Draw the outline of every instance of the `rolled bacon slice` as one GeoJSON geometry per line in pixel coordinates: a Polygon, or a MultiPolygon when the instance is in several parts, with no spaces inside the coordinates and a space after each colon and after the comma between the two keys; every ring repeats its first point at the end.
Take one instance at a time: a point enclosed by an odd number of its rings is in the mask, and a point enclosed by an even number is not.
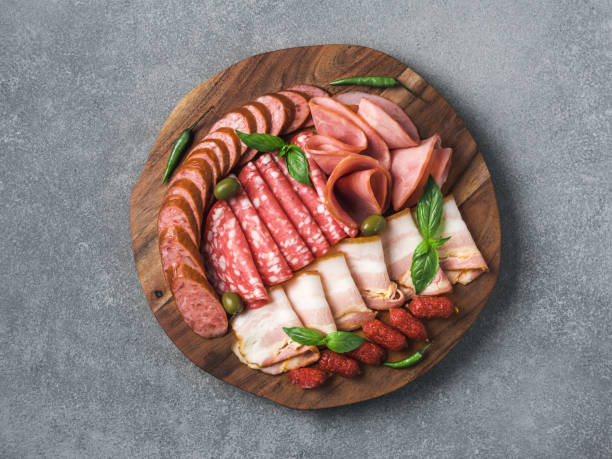
{"type": "Polygon", "coordinates": [[[302,323],[294,311],[282,287],[276,286],[269,289],[269,301],[264,307],[248,310],[234,317],[231,324],[236,337],[236,341],[231,348],[240,361],[253,368],[269,374],[278,374],[296,368],[308,365],[318,360],[319,353],[316,347],[300,345],[289,338],[283,330],[283,327],[304,327],[302,323]]]}
{"type": "MultiPolygon", "coordinates": [[[[305,147],[304,151],[311,155],[324,172],[329,175],[338,163],[348,155],[352,153],[358,153],[366,148],[367,140],[364,134],[362,139],[357,139],[356,142],[364,141],[363,143],[356,145],[345,143],[335,138],[325,135],[318,134],[310,137],[305,143],[305,147]]],[[[364,132],[358,131],[362,134],[364,132]]]]}
{"type": "Polygon", "coordinates": [[[370,157],[358,154],[351,154],[341,161],[336,167],[327,181],[325,192],[325,202],[332,215],[349,227],[357,228],[366,217],[373,214],[383,214],[388,207],[390,198],[391,174],[377,161],[370,157]]]}
{"type": "MultiPolygon", "coordinates": [[[[397,282],[399,287],[407,298],[414,298],[415,290],[411,277],[411,267],[414,250],[423,239],[413,219],[410,209],[406,209],[388,217],[386,227],[380,234],[389,275],[391,279],[397,282]]],[[[419,295],[430,296],[441,295],[452,291],[452,286],[440,267],[433,280],[419,295]]]]}
{"type": "Polygon", "coordinates": [[[334,99],[327,97],[315,97],[310,100],[309,103],[314,122],[317,129],[317,133],[332,136],[346,143],[353,143],[338,135],[344,133],[345,136],[349,133],[348,128],[354,125],[363,131],[367,139],[367,148],[361,153],[370,156],[379,161],[385,168],[389,169],[391,165],[391,160],[388,146],[376,131],[365,121],[348,107],[334,99]],[[331,111],[340,116],[335,116],[332,123],[322,123],[329,116],[331,111]],[[343,130],[339,130],[337,123],[341,121],[343,130]],[[325,130],[318,129],[321,124],[325,130]],[[319,120],[316,118],[320,115],[319,120]]]}
{"type": "Polygon", "coordinates": [[[444,211],[441,225],[436,237],[450,237],[450,240],[438,249],[440,265],[452,283],[468,284],[488,269],[486,262],[478,249],[465,223],[462,218],[453,196],[449,195],[444,200],[444,211]]]}
{"type": "Polygon", "coordinates": [[[329,305],[326,298],[321,279],[318,273],[314,271],[302,271],[283,285],[284,289],[297,315],[305,327],[317,330],[324,335],[336,331],[336,325],[329,305]]]}
{"type": "Polygon", "coordinates": [[[325,294],[338,330],[348,331],[356,329],[376,316],[376,313],[367,307],[352,276],[343,253],[338,252],[319,258],[307,268],[311,271],[315,271],[320,275],[325,294]]]}
{"type": "Polygon", "coordinates": [[[397,288],[397,284],[390,280],[385,260],[381,237],[376,236],[347,239],[335,246],[335,250],[344,254],[348,266],[357,286],[367,305],[372,309],[383,310],[401,306],[406,301],[403,292],[397,288]]]}
{"type": "Polygon", "coordinates": [[[364,97],[359,104],[358,115],[362,117],[383,139],[390,149],[412,147],[419,144],[419,137],[414,138],[392,117],[382,108],[364,97]]]}

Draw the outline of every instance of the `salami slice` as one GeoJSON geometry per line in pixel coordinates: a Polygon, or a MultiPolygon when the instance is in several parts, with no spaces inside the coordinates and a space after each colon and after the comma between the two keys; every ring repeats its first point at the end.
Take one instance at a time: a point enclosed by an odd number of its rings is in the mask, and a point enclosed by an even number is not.
{"type": "Polygon", "coordinates": [[[204,208],[200,191],[194,183],[190,180],[184,178],[180,179],[171,186],[166,193],[166,197],[177,195],[182,196],[189,204],[197,221],[197,232],[201,232],[204,208]]]}
{"type": "Polygon", "coordinates": [[[222,141],[228,149],[229,157],[229,164],[226,171],[224,167],[223,175],[227,174],[238,162],[241,152],[241,142],[238,136],[232,128],[222,127],[216,131],[208,133],[205,139],[217,139],[222,141]]]}
{"type": "Polygon", "coordinates": [[[260,173],[294,226],[315,257],[319,257],[325,254],[330,250],[330,246],[318,225],[304,204],[300,199],[273,159],[272,154],[268,153],[259,157],[255,163],[260,173]]]}
{"type": "Polygon", "coordinates": [[[279,247],[288,264],[294,271],[302,268],[312,261],[314,257],[278,202],[276,198],[252,162],[245,165],[239,175],[239,180],[261,218],[279,247]]]}
{"type": "Polygon", "coordinates": [[[257,302],[267,299],[267,293],[253,259],[250,248],[237,219],[226,201],[217,201],[210,210],[207,219],[204,233],[206,258],[215,274],[215,277],[225,282],[230,289],[241,296],[247,302],[257,302]]]}
{"type": "Polygon", "coordinates": [[[258,214],[255,208],[244,190],[241,188],[238,193],[228,200],[229,205],[239,222],[253,254],[253,258],[260,274],[265,285],[271,286],[285,281],[291,278],[293,274],[278,246],[258,214]]]}
{"type": "Polygon", "coordinates": [[[346,233],[328,210],[323,201],[322,201],[313,187],[299,182],[290,176],[285,162],[273,156],[275,161],[304,204],[308,209],[324,234],[330,245],[334,245],[341,240],[346,237],[346,233]]]}
{"type": "Polygon", "coordinates": [[[295,112],[294,117],[292,124],[287,127],[286,132],[292,132],[298,130],[306,121],[310,114],[310,110],[307,99],[300,93],[288,90],[283,91],[279,91],[278,94],[285,96],[293,103],[295,112]]]}
{"type": "Polygon", "coordinates": [[[162,204],[160,212],[158,216],[158,234],[162,234],[168,227],[173,226],[181,227],[189,236],[196,247],[199,245],[200,239],[196,220],[192,210],[185,198],[178,195],[173,195],[165,198],[162,204]]]}
{"type": "Polygon", "coordinates": [[[273,94],[266,94],[257,98],[257,101],[260,102],[266,106],[270,112],[272,121],[269,134],[277,136],[286,133],[288,128],[292,123],[295,116],[295,111],[293,103],[287,97],[277,93],[273,94]]]}
{"type": "MultiPolygon", "coordinates": [[[[242,106],[252,113],[256,121],[256,128],[255,132],[260,133],[268,133],[272,122],[270,113],[267,107],[260,102],[252,101],[242,106]]],[[[243,154],[240,160],[240,164],[244,164],[252,159],[257,154],[257,150],[252,148],[248,148],[244,155],[243,154]]]]}
{"type": "Polygon", "coordinates": [[[212,150],[217,158],[217,162],[219,166],[220,176],[224,176],[230,171],[230,157],[229,150],[224,141],[216,138],[205,138],[192,148],[187,158],[188,159],[194,154],[203,149],[208,149],[212,150]]]}
{"type": "Polygon", "coordinates": [[[174,265],[182,264],[186,264],[190,266],[201,274],[205,276],[202,257],[196,245],[194,244],[189,235],[181,226],[169,226],[162,231],[159,235],[159,247],[163,270],[169,285],[170,283],[170,271],[174,265]]]}
{"type": "Polygon", "coordinates": [[[226,313],[207,280],[202,274],[187,264],[172,265],[169,282],[173,293],[177,308],[190,328],[197,334],[205,338],[211,338],[221,336],[226,333],[228,325],[226,313]]]}
{"type": "MultiPolygon", "coordinates": [[[[213,132],[219,130],[220,128],[227,127],[234,130],[238,130],[249,134],[255,132],[256,126],[255,118],[251,112],[245,108],[240,107],[231,111],[226,114],[211,127],[210,131],[213,132]]],[[[240,154],[244,154],[248,147],[240,141],[240,154]]]]}

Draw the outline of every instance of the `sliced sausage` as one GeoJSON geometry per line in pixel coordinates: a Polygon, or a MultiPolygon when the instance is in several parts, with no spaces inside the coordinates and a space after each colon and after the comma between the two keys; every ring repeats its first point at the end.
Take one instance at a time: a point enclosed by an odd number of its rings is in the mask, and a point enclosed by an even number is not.
{"type": "Polygon", "coordinates": [[[200,158],[196,158],[190,160],[181,165],[170,183],[171,187],[181,179],[186,179],[191,181],[199,189],[204,210],[212,197],[213,183],[213,172],[207,160],[200,158]]]}
{"type": "Polygon", "coordinates": [[[170,187],[166,193],[166,197],[174,195],[182,196],[189,204],[193,212],[197,222],[197,231],[201,232],[204,208],[200,191],[196,185],[189,179],[184,178],[178,180],[170,187]]]}
{"type": "MultiPolygon", "coordinates": [[[[242,106],[251,112],[255,118],[256,122],[256,128],[255,132],[260,133],[268,133],[272,122],[270,112],[266,106],[260,102],[252,101],[242,106]]],[[[240,164],[244,164],[252,159],[257,154],[257,150],[252,148],[248,148],[244,155],[243,154],[240,160],[240,164]]]]}
{"type": "Polygon", "coordinates": [[[197,271],[204,275],[203,262],[201,255],[198,249],[187,232],[180,226],[176,226],[172,225],[164,229],[159,235],[159,247],[163,270],[167,280],[169,282],[170,269],[175,265],[183,263],[187,264],[197,271]]]}
{"type": "Polygon", "coordinates": [[[212,149],[206,148],[202,148],[191,153],[184,163],[186,167],[191,164],[202,164],[197,159],[202,159],[208,163],[212,172],[212,180],[214,185],[218,181],[221,176],[222,172],[222,167],[216,154],[212,149]]]}
{"type": "Polygon", "coordinates": [[[205,138],[192,148],[187,158],[187,159],[201,149],[209,149],[213,151],[217,157],[220,170],[220,176],[225,176],[230,171],[230,155],[229,150],[224,141],[217,138],[205,138]]]}
{"type": "Polygon", "coordinates": [[[272,121],[269,134],[277,136],[286,133],[288,127],[292,124],[295,114],[294,104],[287,97],[277,93],[274,94],[268,94],[258,97],[257,100],[266,106],[270,112],[272,121]]]}
{"type": "Polygon", "coordinates": [[[310,85],[297,85],[287,89],[291,90],[296,91],[307,94],[310,98],[315,97],[329,97],[329,93],[322,89],[318,87],[310,85]]]}
{"type": "Polygon", "coordinates": [[[197,229],[197,222],[189,204],[184,197],[177,195],[173,195],[165,198],[162,204],[160,212],[158,216],[158,234],[161,234],[166,229],[171,226],[177,226],[183,228],[187,233],[195,246],[199,246],[200,235],[197,229]]]}
{"type": "Polygon", "coordinates": [[[310,111],[307,99],[301,93],[293,91],[287,90],[277,92],[277,93],[285,96],[293,103],[295,112],[293,121],[291,125],[287,127],[286,132],[292,132],[297,130],[301,128],[308,118],[310,114],[310,111]]]}
{"type": "Polygon", "coordinates": [[[241,152],[241,142],[234,129],[227,127],[223,127],[206,135],[205,139],[217,139],[223,141],[227,148],[229,155],[229,165],[227,169],[224,173],[225,176],[238,162],[241,152]]]}
{"type": "MultiPolygon", "coordinates": [[[[255,132],[256,128],[256,123],[255,118],[251,112],[245,108],[241,107],[231,111],[226,114],[211,127],[210,132],[216,131],[223,127],[227,127],[231,129],[240,131],[249,134],[255,132]]],[[[240,141],[240,153],[241,155],[245,153],[248,147],[240,141]]]]}

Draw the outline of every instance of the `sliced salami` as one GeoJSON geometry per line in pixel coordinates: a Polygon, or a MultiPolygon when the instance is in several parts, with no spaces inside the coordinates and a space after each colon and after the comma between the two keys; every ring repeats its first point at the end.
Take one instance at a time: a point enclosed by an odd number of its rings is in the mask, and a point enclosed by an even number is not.
{"type": "Polygon", "coordinates": [[[181,226],[169,226],[162,231],[159,235],[159,247],[163,270],[167,280],[169,282],[170,271],[173,265],[183,264],[187,264],[203,275],[205,275],[201,254],[189,235],[181,226]]]}
{"type": "Polygon", "coordinates": [[[196,247],[200,244],[200,235],[197,229],[197,222],[189,204],[184,197],[177,195],[173,195],[165,198],[162,204],[160,212],[158,216],[158,234],[162,233],[169,227],[174,226],[183,228],[189,236],[196,247]]]}
{"type": "Polygon", "coordinates": [[[251,162],[246,164],[239,175],[239,180],[264,223],[279,247],[289,265],[294,271],[302,268],[312,261],[314,257],[286,214],[274,195],[262,177],[254,164],[251,162]]]}
{"type": "Polygon", "coordinates": [[[166,193],[166,197],[177,195],[181,196],[189,203],[197,222],[197,229],[198,233],[201,232],[204,208],[200,191],[196,185],[190,180],[184,178],[180,179],[171,186],[166,193]]]}
{"type": "Polygon", "coordinates": [[[273,159],[273,154],[267,153],[258,158],[255,163],[257,168],[288,217],[296,229],[315,257],[319,257],[324,255],[330,250],[330,246],[318,225],[306,207],[273,159]]]}
{"type": "Polygon", "coordinates": [[[230,157],[229,150],[224,141],[216,138],[206,138],[193,147],[187,157],[187,159],[202,149],[209,149],[213,151],[217,158],[217,163],[219,164],[220,176],[224,176],[230,171],[230,157]]]}
{"type": "Polygon", "coordinates": [[[273,94],[268,94],[258,97],[257,101],[265,105],[268,109],[271,115],[272,123],[269,132],[269,134],[277,136],[288,132],[287,129],[292,123],[295,116],[295,111],[293,103],[287,97],[277,93],[273,94]]]}
{"type": "Polygon", "coordinates": [[[249,245],[237,219],[226,201],[217,201],[210,210],[207,219],[204,233],[206,258],[216,278],[223,280],[231,290],[238,294],[247,302],[257,302],[267,299],[267,293],[254,262],[249,245]]]}
{"type": "Polygon", "coordinates": [[[308,209],[328,241],[330,245],[334,245],[347,236],[347,235],[340,225],[329,212],[327,208],[313,187],[299,182],[290,176],[286,165],[284,161],[279,159],[273,155],[275,161],[301,200],[308,209]]]}
{"type": "Polygon", "coordinates": [[[238,193],[227,201],[239,222],[253,254],[253,258],[260,274],[265,285],[271,286],[285,281],[291,278],[293,274],[278,246],[258,214],[255,208],[244,190],[241,188],[238,193]]]}
{"type": "Polygon", "coordinates": [[[223,174],[226,175],[238,162],[241,152],[241,142],[238,136],[232,128],[225,127],[217,130],[217,131],[208,133],[205,139],[217,139],[223,142],[227,148],[229,155],[229,164],[223,174]]]}
{"type": "Polygon", "coordinates": [[[310,114],[310,110],[307,99],[300,93],[294,91],[286,90],[284,91],[280,91],[277,93],[285,96],[293,103],[295,112],[293,121],[291,125],[287,127],[286,131],[291,132],[295,131],[301,128],[308,118],[310,114]]]}
{"type": "MultiPolygon", "coordinates": [[[[241,107],[231,111],[226,114],[211,127],[210,131],[213,132],[225,127],[235,130],[238,130],[245,133],[251,133],[255,132],[256,126],[255,118],[251,112],[245,108],[241,107]]],[[[240,153],[241,155],[245,153],[248,147],[244,143],[240,142],[240,153]]]]}
{"type": "Polygon", "coordinates": [[[174,295],[176,306],[186,323],[197,334],[205,338],[211,338],[221,336],[226,333],[228,325],[226,313],[205,276],[187,264],[172,265],[169,282],[174,295]]]}
{"type": "MultiPolygon", "coordinates": [[[[267,107],[260,102],[252,101],[242,106],[251,112],[255,118],[256,122],[256,128],[255,132],[260,133],[268,133],[272,122],[270,113],[267,107]]],[[[257,154],[257,150],[249,147],[246,152],[242,156],[239,162],[240,164],[244,164],[252,159],[257,154]]]]}

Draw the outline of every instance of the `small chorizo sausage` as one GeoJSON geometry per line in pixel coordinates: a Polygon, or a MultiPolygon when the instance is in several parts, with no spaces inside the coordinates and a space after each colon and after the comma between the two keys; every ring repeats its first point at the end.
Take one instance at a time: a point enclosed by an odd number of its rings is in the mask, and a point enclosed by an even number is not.
{"type": "Polygon", "coordinates": [[[359,374],[360,370],[358,362],[344,355],[343,355],[327,349],[321,352],[321,357],[319,361],[319,366],[324,370],[337,374],[346,378],[351,378],[359,374]]]}
{"type": "Polygon", "coordinates": [[[414,317],[421,319],[444,318],[450,317],[454,310],[454,306],[451,300],[446,297],[417,297],[412,300],[408,306],[408,308],[414,317]]]}
{"type": "Polygon", "coordinates": [[[423,341],[427,340],[427,332],[422,322],[411,315],[408,311],[403,308],[395,308],[390,310],[390,323],[410,339],[416,341],[423,341]]]}
{"type": "Polygon", "coordinates": [[[308,367],[304,368],[292,369],[288,374],[288,377],[291,383],[303,389],[312,389],[320,386],[329,378],[329,374],[321,369],[316,367],[308,367]]]}
{"type": "Polygon", "coordinates": [[[386,352],[384,348],[372,342],[364,341],[359,347],[349,352],[345,353],[345,355],[362,363],[375,366],[379,366],[386,360],[386,352]]]}
{"type": "Polygon", "coordinates": [[[362,327],[364,333],[368,339],[388,349],[397,351],[406,348],[408,345],[406,338],[400,331],[378,320],[374,319],[363,324],[362,327]]]}

